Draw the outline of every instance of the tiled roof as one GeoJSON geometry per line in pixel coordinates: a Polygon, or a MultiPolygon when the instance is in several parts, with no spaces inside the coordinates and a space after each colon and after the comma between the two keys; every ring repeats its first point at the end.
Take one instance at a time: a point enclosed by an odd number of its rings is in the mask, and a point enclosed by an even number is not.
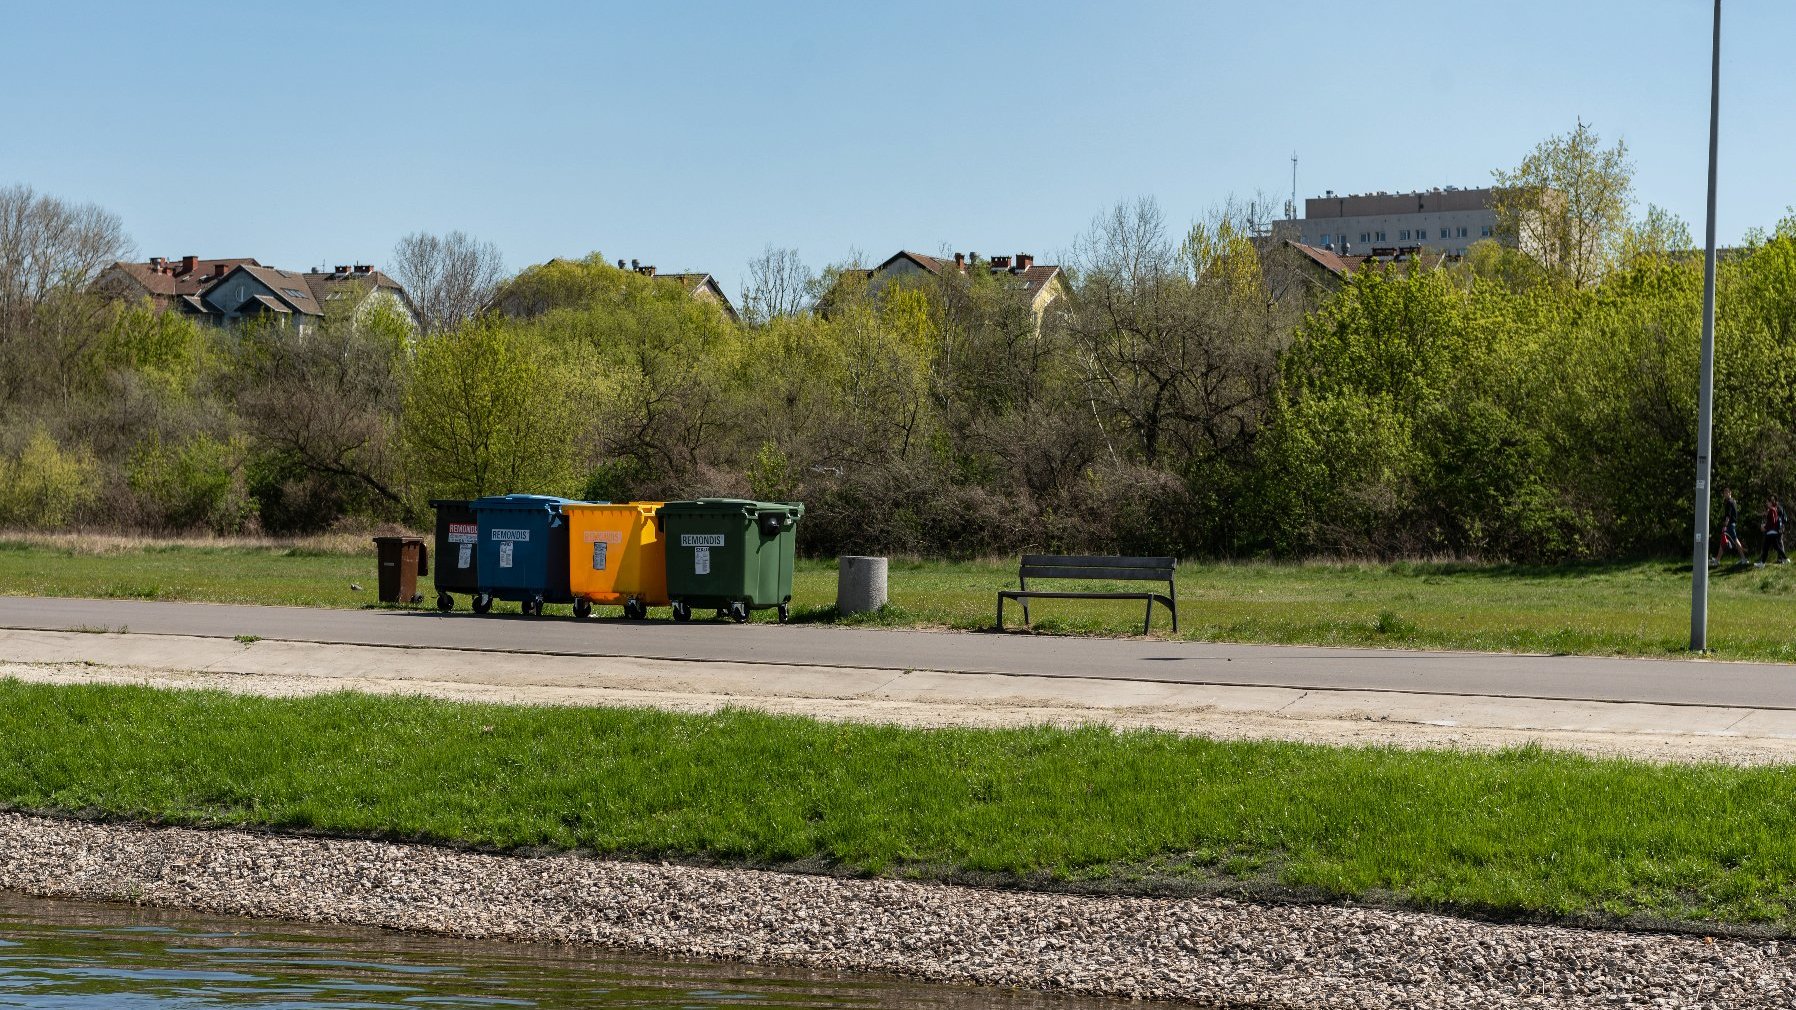
{"type": "Polygon", "coordinates": [[[303,275],[316,303],[322,305],[329,301],[334,289],[342,289],[346,285],[365,284],[377,289],[383,288],[394,292],[404,299],[406,295],[401,285],[389,276],[377,270],[358,272],[352,270],[348,272],[335,271],[329,272],[309,272],[303,275]]]}
{"type": "MultiPolygon", "coordinates": [[[[953,260],[905,250],[901,250],[871,270],[868,275],[878,274],[899,259],[909,259],[933,275],[955,268],[953,260]]],[[[1058,265],[1046,264],[1033,264],[1022,270],[994,270],[995,274],[1007,272],[1021,279],[1023,288],[1032,292],[1038,291],[1062,271],[1058,265]]]]}
{"type": "Polygon", "coordinates": [[[239,268],[260,282],[295,312],[308,315],[323,315],[321,304],[315,297],[305,274],[268,267],[246,265],[239,268]]]}
{"type": "Polygon", "coordinates": [[[197,259],[194,269],[184,272],[183,262],[178,260],[159,263],[118,261],[113,264],[114,268],[131,278],[153,295],[170,298],[197,294],[234,267],[240,265],[260,266],[254,258],[197,259]]]}

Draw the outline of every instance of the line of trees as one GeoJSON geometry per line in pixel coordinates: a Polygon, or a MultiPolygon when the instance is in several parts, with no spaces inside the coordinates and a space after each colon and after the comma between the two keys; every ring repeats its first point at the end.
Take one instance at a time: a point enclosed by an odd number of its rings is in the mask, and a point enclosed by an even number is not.
{"type": "MultiPolygon", "coordinates": [[[[859,263],[811,273],[793,251],[770,248],[750,269],[740,325],[677,286],[613,267],[601,255],[537,265],[506,279],[491,247],[462,235],[407,237],[394,267],[421,299],[422,329],[379,312],[331,316],[303,336],[275,325],[220,330],[142,305],[99,302],[84,286],[97,268],[129,250],[115,216],[13,187],[0,201],[0,524],[288,532],[426,519],[428,499],[525,490],[611,500],[721,495],[807,500],[806,550],[970,556],[1039,548],[1226,557],[1431,554],[1545,560],[1682,550],[1686,542],[1702,265],[1681,225],[1658,209],[1631,219],[1627,154],[1580,124],[1503,174],[1499,218],[1516,244],[1480,243],[1461,263],[1370,265],[1337,282],[1293,250],[1257,240],[1247,214],[1229,207],[1186,229],[1173,228],[1151,199],[1121,204],[1096,218],[1069,257],[1070,295],[1039,316],[1002,274],[982,269],[871,289],[859,263]]],[[[1796,490],[1796,218],[1747,240],[1721,264],[1716,477],[1748,496],[1796,490]]]]}

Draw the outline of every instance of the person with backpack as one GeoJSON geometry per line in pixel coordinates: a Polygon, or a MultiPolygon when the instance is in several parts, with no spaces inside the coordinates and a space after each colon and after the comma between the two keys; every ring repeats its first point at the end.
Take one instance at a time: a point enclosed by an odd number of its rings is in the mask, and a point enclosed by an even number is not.
{"type": "Polygon", "coordinates": [[[1720,565],[1723,554],[1732,549],[1737,555],[1739,563],[1742,567],[1750,562],[1740,536],[1738,527],[1739,511],[1738,503],[1731,488],[1724,488],[1723,505],[1724,513],[1721,529],[1721,533],[1711,565],[1720,565]]]}
{"type": "Polygon", "coordinates": [[[1779,564],[1788,564],[1790,560],[1786,553],[1782,538],[1784,518],[1780,503],[1774,495],[1767,499],[1767,506],[1763,524],[1764,539],[1760,558],[1755,567],[1763,567],[1771,551],[1774,547],[1779,557],[1779,564]]]}

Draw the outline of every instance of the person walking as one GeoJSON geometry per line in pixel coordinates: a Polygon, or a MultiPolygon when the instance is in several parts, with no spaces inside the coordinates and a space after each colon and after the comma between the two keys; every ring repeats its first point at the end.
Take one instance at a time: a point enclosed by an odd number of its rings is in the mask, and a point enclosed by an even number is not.
{"type": "Polygon", "coordinates": [[[1779,559],[1779,564],[1787,564],[1790,560],[1785,550],[1782,537],[1784,518],[1780,503],[1774,495],[1767,499],[1766,513],[1763,522],[1763,545],[1761,549],[1761,555],[1756,567],[1763,567],[1767,560],[1772,549],[1776,549],[1779,559]]]}
{"type": "Polygon", "coordinates": [[[1730,486],[1724,489],[1723,503],[1724,513],[1721,529],[1721,533],[1711,565],[1719,565],[1722,559],[1722,555],[1731,549],[1737,554],[1739,563],[1742,567],[1750,562],[1740,536],[1738,527],[1739,513],[1739,505],[1730,486]]]}

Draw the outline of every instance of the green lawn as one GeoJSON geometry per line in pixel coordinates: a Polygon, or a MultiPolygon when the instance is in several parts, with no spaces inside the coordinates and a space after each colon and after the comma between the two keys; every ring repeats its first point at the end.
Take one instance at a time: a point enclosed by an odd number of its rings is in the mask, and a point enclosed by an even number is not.
{"type": "Polygon", "coordinates": [[[1373,901],[1467,913],[1567,921],[1754,925],[1788,935],[1796,926],[1796,833],[1789,831],[1796,780],[1788,770],[1646,765],[1525,749],[1495,755],[1219,741],[1099,729],[925,730],[834,724],[736,711],[703,717],[644,710],[493,706],[350,694],[284,700],[125,686],[45,686],[0,680],[0,806],[105,819],[256,827],[519,850],[573,850],[617,856],[1070,889],[1172,894],[1215,891],[1373,901]]]}
{"type": "MultiPolygon", "coordinates": [[[[1179,578],[1182,638],[1202,640],[1632,655],[1683,655],[1688,633],[1689,565],[1666,561],[1536,567],[1421,563],[1371,564],[1185,564],[1179,578]]],[[[0,593],[349,607],[372,606],[375,579],[371,544],[364,555],[282,547],[161,546],[97,551],[0,540],[0,593]]],[[[1762,569],[1723,569],[1712,579],[1710,646],[1722,658],[1796,661],[1796,565],[1762,569]]],[[[893,561],[888,611],[844,623],[972,629],[992,626],[996,589],[1015,585],[1015,562],[966,563],[893,561]]],[[[1142,609],[1132,602],[1038,601],[1033,606],[1038,631],[1084,634],[1138,634],[1142,609]]],[[[795,576],[794,618],[811,622],[834,622],[835,563],[805,560],[795,576]]],[[[1155,634],[1170,635],[1164,609],[1155,608],[1155,634]]]]}

